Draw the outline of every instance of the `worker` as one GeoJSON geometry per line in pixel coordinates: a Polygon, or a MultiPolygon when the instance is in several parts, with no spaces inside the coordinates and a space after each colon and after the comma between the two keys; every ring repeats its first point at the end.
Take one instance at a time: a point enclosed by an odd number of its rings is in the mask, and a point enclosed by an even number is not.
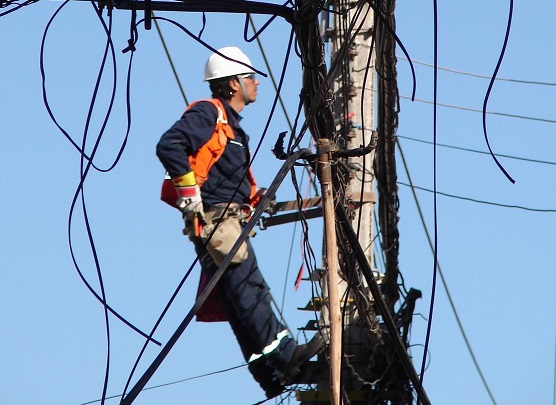
{"type": "MultiPolygon", "coordinates": [[[[265,191],[257,187],[250,169],[249,137],[240,126],[240,113],[244,107],[256,101],[259,81],[248,57],[238,47],[225,47],[212,54],[205,65],[204,78],[209,84],[213,98],[192,103],[182,116],[160,139],[156,152],[169,177],[165,184],[162,199],[180,209],[185,223],[185,232],[193,242],[201,265],[201,281],[198,293],[215,273],[241,232],[241,220],[246,216],[244,207],[254,207],[265,191]]],[[[272,310],[269,289],[259,269],[251,243],[248,238],[232,259],[232,263],[224,273],[215,288],[217,296],[203,305],[197,314],[197,320],[206,321],[227,320],[232,328],[251,373],[269,398],[279,395],[286,386],[296,382],[308,360],[323,349],[324,341],[318,333],[306,344],[298,345],[272,310]]]]}

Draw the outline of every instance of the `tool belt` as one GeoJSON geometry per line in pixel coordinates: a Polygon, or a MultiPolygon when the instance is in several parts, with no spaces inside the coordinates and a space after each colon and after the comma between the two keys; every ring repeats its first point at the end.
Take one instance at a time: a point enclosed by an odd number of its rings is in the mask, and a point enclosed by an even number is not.
{"type": "MultiPolygon", "coordinates": [[[[250,216],[244,210],[244,206],[239,204],[229,204],[224,203],[215,205],[209,210],[205,212],[205,223],[199,235],[204,242],[208,252],[214,261],[216,265],[220,265],[238,239],[243,229],[242,222],[250,216]]],[[[238,264],[244,262],[248,256],[247,242],[243,242],[231,261],[231,264],[238,264]]]]}
{"type": "Polygon", "coordinates": [[[230,217],[239,219],[242,222],[246,220],[250,215],[252,208],[248,205],[242,205],[235,203],[229,204],[224,203],[213,205],[210,209],[205,212],[205,220],[208,225],[212,223],[216,224],[220,219],[224,220],[230,217]]]}

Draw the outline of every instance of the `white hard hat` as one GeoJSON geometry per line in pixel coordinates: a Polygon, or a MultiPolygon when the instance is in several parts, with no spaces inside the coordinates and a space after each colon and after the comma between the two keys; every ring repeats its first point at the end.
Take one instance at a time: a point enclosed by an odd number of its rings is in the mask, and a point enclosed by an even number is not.
{"type": "MultiPolygon", "coordinates": [[[[209,58],[205,66],[205,76],[204,80],[206,81],[233,76],[244,74],[255,73],[252,68],[225,58],[214,52],[209,58]]],[[[252,67],[252,64],[248,57],[237,47],[225,47],[217,50],[222,54],[232,59],[246,64],[252,67]]]]}

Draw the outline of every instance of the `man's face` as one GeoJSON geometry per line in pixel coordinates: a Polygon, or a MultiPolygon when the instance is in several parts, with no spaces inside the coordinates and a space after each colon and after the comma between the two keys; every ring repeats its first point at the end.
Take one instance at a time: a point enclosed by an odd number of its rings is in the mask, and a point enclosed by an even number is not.
{"type": "Polygon", "coordinates": [[[257,88],[260,82],[259,81],[254,74],[246,74],[238,76],[240,81],[241,79],[243,83],[243,87],[245,91],[245,99],[251,103],[255,101],[257,96],[257,88]]]}

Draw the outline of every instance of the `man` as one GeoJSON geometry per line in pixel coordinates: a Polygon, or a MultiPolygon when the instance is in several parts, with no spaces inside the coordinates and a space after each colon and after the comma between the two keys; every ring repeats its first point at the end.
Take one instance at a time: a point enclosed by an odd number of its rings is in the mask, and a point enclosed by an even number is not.
{"type": "MultiPolygon", "coordinates": [[[[239,124],[243,108],[256,100],[259,83],[249,59],[238,47],[226,47],[211,56],[205,65],[205,81],[208,81],[213,99],[195,102],[161,138],[157,146],[157,154],[173,183],[168,197],[163,198],[181,210],[186,224],[186,232],[193,242],[202,267],[202,277],[205,281],[213,276],[222,260],[235,242],[241,230],[240,222],[245,204],[255,204],[260,195],[249,167],[250,158],[248,144],[249,138],[239,124]]],[[[324,342],[318,333],[307,345],[298,345],[273,313],[268,288],[258,267],[253,249],[248,239],[216,285],[218,303],[224,309],[224,317],[204,314],[204,321],[227,319],[237,339],[249,369],[269,398],[279,395],[286,385],[294,383],[306,362],[323,348],[324,342]]]]}

